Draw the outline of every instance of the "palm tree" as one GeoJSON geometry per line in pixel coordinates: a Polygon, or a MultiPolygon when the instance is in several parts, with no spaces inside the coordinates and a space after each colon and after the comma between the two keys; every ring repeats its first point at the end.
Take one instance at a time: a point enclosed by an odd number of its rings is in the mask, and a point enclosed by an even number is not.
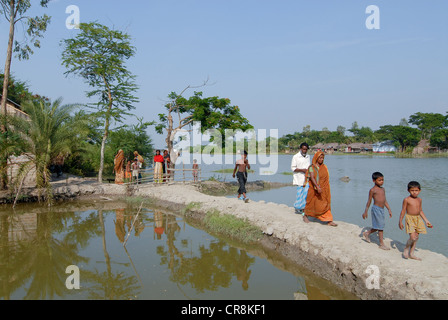
{"type": "Polygon", "coordinates": [[[27,161],[23,163],[19,169],[19,173],[16,182],[20,184],[17,195],[20,193],[21,185],[24,179],[30,171],[34,169],[36,173],[36,185],[39,191],[39,199],[41,196],[41,191],[45,190],[47,200],[50,205],[51,201],[51,184],[50,186],[51,174],[49,168],[53,161],[58,158],[64,158],[70,153],[76,131],[74,126],[78,125],[71,120],[71,113],[77,105],[62,105],[62,99],[60,98],[52,103],[48,103],[43,101],[35,102],[30,101],[22,104],[23,111],[29,115],[29,120],[16,118],[13,122],[13,126],[16,131],[23,135],[27,161]]]}

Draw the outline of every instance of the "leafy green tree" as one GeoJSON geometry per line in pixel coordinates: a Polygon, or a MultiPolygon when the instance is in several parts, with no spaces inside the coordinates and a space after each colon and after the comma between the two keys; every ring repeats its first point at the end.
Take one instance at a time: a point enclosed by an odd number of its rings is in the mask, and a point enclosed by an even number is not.
{"type": "Polygon", "coordinates": [[[97,111],[94,115],[102,119],[104,128],[102,137],[98,181],[102,183],[106,142],[108,138],[112,121],[120,123],[129,112],[135,108],[133,104],[139,101],[134,95],[137,88],[135,81],[135,77],[126,67],[125,62],[135,55],[135,49],[131,44],[129,35],[120,31],[111,29],[98,23],[80,23],[80,31],[74,39],[66,39],[61,42],[64,47],[62,55],[62,63],[67,69],[64,75],[79,75],[93,89],[87,93],[87,98],[98,97],[98,102],[91,104],[97,111]]]}
{"type": "Polygon", "coordinates": [[[182,96],[184,92],[190,88],[190,85],[179,94],[172,92],[168,97],[172,100],[165,105],[166,113],[159,114],[159,123],[156,127],[156,132],[163,135],[164,129],[167,135],[165,140],[170,154],[173,147],[173,139],[177,131],[182,130],[183,128],[193,124],[193,122],[200,122],[202,134],[209,129],[213,128],[219,130],[222,135],[222,143],[224,143],[225,129],[246,131],[253,128],[247,119],[242,115],[238,106],[232,106],[228,98],[211,97],[203,98],[203,92],[195,92],[189,99],[182,96]],[[175,126],[174,122],[173,115],[178,116],[179,120],[175,126]]]}
{"type": "Polygon", "coordinates": [[[399,125],[402,126],[409,126],[409,125],[408,121],[404,118],[403,117],[400,121],[399,125]]]}
{"type": "Polygon", "coordinates": [[[133,152],[138,151],[145,159],[149,159],[153,152],[152,140],[149,136],[146,131],[148,127],[154,124],[153,122],[143,122],[143,118],[138,118],[138,123],[134,125],[130,126],[127,125],[117,130],[114,130],[110,135],[110,140],[109,144],[112,150],[117,150],[122,149],[129,160],[134,159],[133,152]]]}
{"type": "Polygon", "coordinates": [[[434,132],[431,136],[430,141],[430,145],[433,146],[437,147],[441,149],[448,149],[448,128],[443,128],[445,129],[440,129],[434,132]]]}
{"type": "MultiPolygon", "coordinates": [[[[39,38],[43,37],[44,32],[45,32],[50,21],[50,17],[46,15],[33,17],[25,15],[32,6],[30,0],[0,0],[0,14],[9,22],[9,33],[3,82],[3,86],[1,102],[1,114],[6,115],[6,103],[8,96],[8,86],[13,52],[15,52],[19,60],[28,60],[33,51],[30,44],[38,49],[40,46],[39,38]],[[25,21],[26,29],[26,35],[22,42],[15,40],[16,23],[25,21]]],[[[50,0],[40,0],[40,6],[46,7],[50,0]]],[[[1,123],[1,129],[3,132],[7,130],[5,123],[1,123]]]]}
{"type": "Polygon", "coordinates": [[[437,113],[425,113],[417,112],[409,117],[409,123],[414,125],[418,127],[421,132],[421,139],[429,139],[433,133],[439,129],[442,129],[446,124],[447,119],[444,115],[437,113]]]}
{"type": "Polygon", "coordinates": [[[420,132],[418,129],[406,126],[394,125],[387,125],[381,126],[377,133],[380,137],[386,140],[392,140],[396,142],[403,152],[409,147],[413,147],[417,145],[419,141],[420,132]]]}
{"type": "Polygon", "coordinates": [[[359,126],[356,120],[354,123],[353,121],[351,128],[347,130],[350,132],[356,137],[359,132],[359,126]]]}

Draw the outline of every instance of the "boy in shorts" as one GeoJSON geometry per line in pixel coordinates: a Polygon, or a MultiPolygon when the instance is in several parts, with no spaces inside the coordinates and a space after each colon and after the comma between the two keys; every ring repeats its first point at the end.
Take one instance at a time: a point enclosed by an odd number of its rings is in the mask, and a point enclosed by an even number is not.
{"type": "Polygon", "coordinates": [[[378,230],[378,234],[380,243],[380,248],[384,250],[390,250],[390,248],[384,244],[383,237],[383,232],[385,225],[385,219],[384,206],[388,209],[390,218],[392,217],[392,213],[388,203],[386,199],[385,193],[385,189],[382,187],[384,183],[384,176],[379,172],[374,172],[372,175],[372,179],[375,185],[371,188],[369,192],[368,201],[366,206],[365,211],[362,216],[365,220],[368,216],[368,210],[370,206],[373,197],[374,203],[371,210],[372,220],[372,228],[369,230],[364,232],[363,235],[364,239],[368,242],[370,242],[370,235],[378,230]]]}
{"type": "Polygon", "coordinates": [[[247,180],[247,170],[251,168],[247,158],[248,154],[246,150],[244,152],[241,159],[237,160],[235,166],[233,173],[233,178],[235,178],[235,172],[237,177],[239,185],[238,194],[238,199],[243,200],[248,204],[249,200],[246,196],[246,187],[245,187],[247,180]]]}
{"type": "Polygon", "coordinates": [[[422,209],[422,199],[418,197],[421,190],[420,184],[414,180],[408,183],[408,191],[410,195],[404,199],[399,221],[399,227],[402,231],[404,227],[402,221],[405,216],[406,232],[411,236],[407,242],[402,256],[407,259],[409,258],[417,260],[422,260],[415,256],[414,253],[417,241],[419,238],[419,234],[426,234],[425,223],[427,227],[432,228],[431,223],[427,219],[422,209]]]}

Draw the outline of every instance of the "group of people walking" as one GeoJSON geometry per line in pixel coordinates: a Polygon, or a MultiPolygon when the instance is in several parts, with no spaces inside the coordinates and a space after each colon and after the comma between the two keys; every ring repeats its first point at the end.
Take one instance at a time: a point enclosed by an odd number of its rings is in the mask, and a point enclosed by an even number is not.
{"type": "MultiPolygon", "coordinates": [[[[338,226],[334,223],[331,211],[331,191],[330,187],[329,170],[324,163],[325,155],[322,151],[316,151],[310,163],[310,156],[307,154],[309,147],[307,143],[301,143],[299,152],[292,157],[291,168],[293,172],[293,184],[297,186],[297,192],[294,206],[296,213],[303,215],[303,220],[309,224],[309,217],[316,218],[330,226],[338,226]]],[[[420,184],[416,181],[412,181],[407,185],[409,196],[404,199],[399,219],[399,227],[401,230],[405,229],[409,237],[403,252],[403,258],[420,260],[414,253],[416,245],[419,235],[427,233],[425,227],[431,228],[433,227],[422,210],[422,201],[418,196],[421,190],[420,184]],[[403,218],[405,221],[405,226],[403,223],[403,218]]],[[[384,244],[383,237],[385,225],[385,208],[388,210],[390,219],[392,216],[392,212],[386,199],[385,191],[383,187],[384,177],[382,173],[378,172],[373,172],[372,179],[374,185],[370,190],[365,210],[362,215],[363,219],[368,218],[368,211],[373,199],[373,205],[371,210],[372,222],[372,227],[363,233],[363,239],[370,243],[370,236],[374,233],[378,232],[380,249],[387,250],[391,249],[384,244]]]]}

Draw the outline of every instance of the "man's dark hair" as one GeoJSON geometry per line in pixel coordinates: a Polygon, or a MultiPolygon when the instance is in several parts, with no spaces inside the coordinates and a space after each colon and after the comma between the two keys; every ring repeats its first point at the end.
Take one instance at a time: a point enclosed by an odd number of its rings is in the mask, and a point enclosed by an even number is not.
{"type": "Polygon", "coordinates": [[[375,180],[376,180],[381,177],[384,177],[382,173],[378,172],[374,172],[372,175],[372,179],[375,180]]]}
{"type": "Polygon", "coordinates": [[[306,146],[309,150],[309,146],[306,142],[302,142],[304,143],[301,143],[299,148],[302,149],[303,146],[306,146]]]}
{"type": "Polygon", "coordinates": [[[419,182],[415,181],[410,181],[408,184],[408,190],[410,190],[412,188],[419,188],[417,189],[421,190],[421,186],[420,186],[419,182]]]}

